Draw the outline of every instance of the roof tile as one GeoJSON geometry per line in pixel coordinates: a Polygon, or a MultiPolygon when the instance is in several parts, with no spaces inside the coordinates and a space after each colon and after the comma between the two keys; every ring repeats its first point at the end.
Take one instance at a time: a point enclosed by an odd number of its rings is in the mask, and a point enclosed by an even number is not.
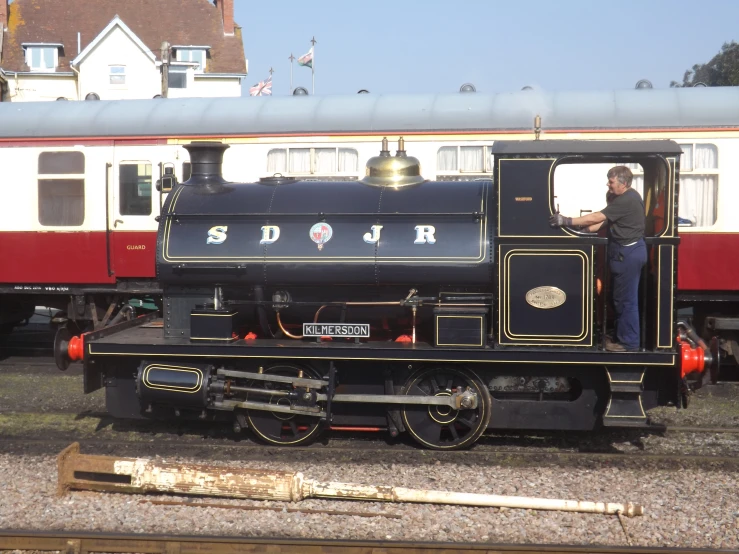
{"type": "Polygon", "coordinates": [[[81,33],[81,47],[82,51],[105,28],[116,15],[136,34],[159,60],[161,43],[165,40],[174,45],[207,45],[211,47],[206,68],[206,73],[246,73],[246,64],[241,31],[237,25],[234,36],[224,36],[221,11],[208,0],[16,0],[9,6],[8,31],[5,35],[0,66],[7,71],[27,71],[22,44],[35,42],[62,43],[64,47],[60,54],[58,71],[70,71],[70,63],[77,55],[77,32],[81,33]]]}

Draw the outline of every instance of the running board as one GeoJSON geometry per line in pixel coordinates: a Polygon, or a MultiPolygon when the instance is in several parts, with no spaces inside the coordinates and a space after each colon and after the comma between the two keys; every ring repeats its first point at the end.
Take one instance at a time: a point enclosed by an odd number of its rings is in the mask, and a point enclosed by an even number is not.
{"type": "Polygon", "coordinates": [[[608,404],[603,419],[603,427],[648,427],[647,417],[644,411],[641,398],[645,368],[638,369],[628,368],[622,369],[606,368],[609,383],[610,393],[608,404]]]}

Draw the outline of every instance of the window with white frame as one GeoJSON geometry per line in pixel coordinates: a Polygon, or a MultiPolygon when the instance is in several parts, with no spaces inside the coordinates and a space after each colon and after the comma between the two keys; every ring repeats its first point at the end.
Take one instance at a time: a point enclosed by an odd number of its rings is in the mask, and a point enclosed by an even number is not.
{"type": "Polygon", "coordinates": [[[267,157],[267,171],[269,175],[279,173],[289,175],[337,175],[356,174],[358,170],[358,151],[351,148],[331,147],[329,148],[280,148],[269,150],[267,157]]]}
{"type": "Polygon", "coordinates": [[[122,86],[126,84],[126,65],[110,65],[109,68],[109,79],[110,85],[122,86]]]}
{"type": "Polygon", "coordinates": [[[716,222],[717,216],[718,184],[719,177],[718,172],[718,150],[715,145],[703,143],[680,144],[682,150],[679,181],[680,190],[678,215],[681,219],[691,221],[691,226],[698,227],[712,226],[716,222]]]}
{"type": "Polygon", "coordinates": [[[37,71],[42,72],[55,70],[58,64],[58,46],[53,46],[35,45],[26,47],[26,63],[31,71],[37,71]]]}
{"type": "Polygon", "coordinates": [[[168,88],[177,88],[182,89],[187,88],[187,66],[178,66],[168,65],[168,88]]]}
{"type": "Polygon", "coordinates": [[[492,172],[492,162],[491,146],[442,146],[437,152],[437,180],[469,180],[481,177],[492,172]]]}
{"type": "Polygon", "coordinates": [[[198,64],[194,71],[197,73],[204,73],[206,66],[206,61],[207,57],[206,53],[206,49],[198,48],[186,48],[180,47],[176,49],[176,57],[177,61],[184,62],[196,63],[198,64]]]}

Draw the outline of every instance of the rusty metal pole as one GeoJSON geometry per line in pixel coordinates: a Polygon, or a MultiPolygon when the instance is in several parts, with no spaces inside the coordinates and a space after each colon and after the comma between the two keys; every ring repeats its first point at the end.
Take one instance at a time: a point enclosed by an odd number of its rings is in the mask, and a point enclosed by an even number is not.
{"type": "Polygon", "coordinates": [[[394,502],[426,503],[547,510],[609,514],[622,514],[630,517],[643,514],[643,507],[632,503],[611,503],[519,497],[413,489],[400,487],[365,485],[331,482],[327,483],[305,479],[302,473],[233,468],[191,464],[173,464],[146,459],[80,455],[78,443],[74,443],[58,456],[58,490],[61,495],[72,489],[141,493],[154,492],[296,502],[306,498],[323,498],[394,502]]]}

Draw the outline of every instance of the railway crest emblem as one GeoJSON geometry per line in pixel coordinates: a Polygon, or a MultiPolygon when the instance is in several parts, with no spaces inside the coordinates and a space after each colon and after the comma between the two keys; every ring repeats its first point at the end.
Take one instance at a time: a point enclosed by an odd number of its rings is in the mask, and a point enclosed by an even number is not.
{"type": "Polygon", "coordinates": [[[309,233],[311,240],[317,244],[318,250],[322,250],[324,244],[328,242],[332,238],[333,230],[329,223],[321,222],[313,225],[310,229],[309,233]]]}
{"type": "Polygon", "coordinates": [[[544,286],[540,287],[537,287],[527,292],[525,298],[527,303],[532,306],[539,309],[550,309],[558,307],[565,303],[566,299],[566,293],[557,287],[549,286],[544,286]]]}

